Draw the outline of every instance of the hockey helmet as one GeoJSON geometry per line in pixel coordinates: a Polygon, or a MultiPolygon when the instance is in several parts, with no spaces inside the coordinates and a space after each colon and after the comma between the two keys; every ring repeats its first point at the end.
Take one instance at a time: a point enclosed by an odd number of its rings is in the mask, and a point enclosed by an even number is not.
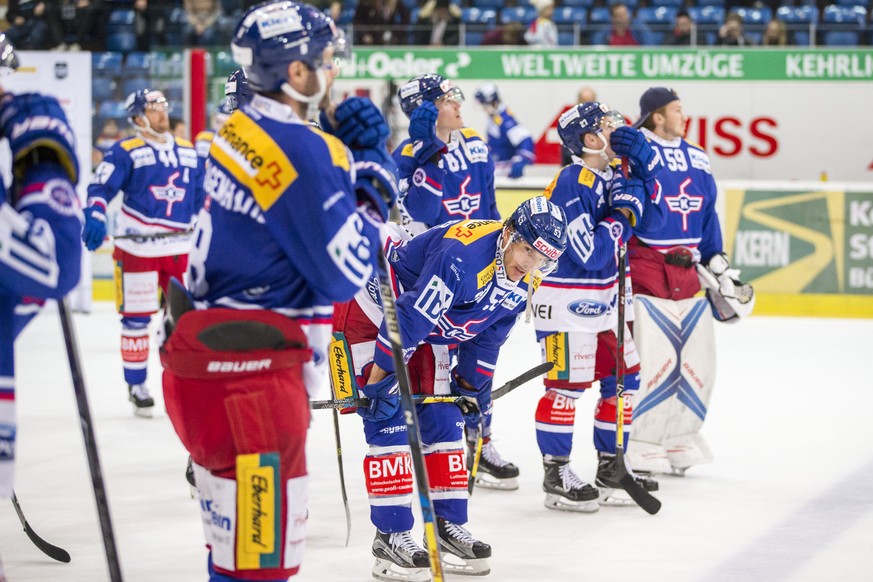
{"type": "Polygon", "coordinates": [[[493,106],[500,102],[500,98],[497,87],[494,83],[484,83],[479,86],[475,94],[477,101],[483,105],[489,105],[493,106]]]}
{"type": "Polygon", "coordinates": [[[224,111],[228,115],[237,109],[242,105],[247,103],[253,98],[253,93],[249,85],[244,69],[240,68],[230,74],[225,84],[225,96],[224,111]]]}
{"type": "Polygon", "coordinates": [[[526,201],[519,205],[507,221],[507,225],[513,228],[517,236],[545,257],[544,265],[539,269],[544,274],[553,270],[559,257],[566,249],[568,244],[567,221],[566,216],[562,208],[552,203],[544,196],[537,196],[526,201]]]}
{"type": "Polygon", "coordinates": [[[130,94],[126,99],[125,106],[129,121],[132,123],[135,118],[144,115],[147,109],[162,109],[165,111],[170,111],[170,105],[163,93],[157,90],[142,89],[130,94]]]}
{"type": "Polygon", "coordinates": [[[464,102],[464,93],[449,80],[438,74],[426,74],[413,78],[398,89],[398,96],[402,110],[408,118],[425,101],[435,102],[439,98],[446,96],[460,103],[464,102]]]}
{"type": "Polygon", "coordinates": [[[560,116],[558,123],[558,134],[564,146],[575,155],[580,156],[584,153],[599,153],[599,150],[590,150],[584,147],[584,135],[589,133],[600,134],[605,127],[617,128],[626,124],[622,114],[612,110],[605,104],[595,101],[579,104],[569,109],[560,116]]]}
{"type": "Polygon", "coordinates": [[[0,34],[0,75],[4,76],[13,73],[19,66],[19,62],[13,46],[11,42],[5,34],[0,34]]]}
{"type": "Polygon", "coordinates": [[[234,60],[244,68],[249,85],[254,92],[279,92],[287,81],[287,70],[290,63],[297,61],[303,62],[312,70],[320,70],[325,64],[322,55],[328,47],[334,47],[334,58],[345,57],[346,46],[344,37],[338,33],[333,20],[309,4],[285,0],[260,3],[249,9],[242,17],[235,31],[231,46],[234,60]]]}

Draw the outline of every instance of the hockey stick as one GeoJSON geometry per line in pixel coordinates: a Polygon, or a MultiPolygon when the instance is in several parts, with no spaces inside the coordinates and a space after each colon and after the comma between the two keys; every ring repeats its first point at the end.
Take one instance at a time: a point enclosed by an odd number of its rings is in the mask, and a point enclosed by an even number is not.
{"type": "Polygon", "coordinates": [[[346,547],[348,547],[351,531],[351,521],[350,510],[345,481],[344,476],[344,470],[342,458],[342,448],[340,431],[337,410],[333,408],[332,412],[333,416],[334,430],[336,445],[341,493],[343,501],[347,527],[347,533],[345,543],[346,547]]]}
{"type": "Polygon", "coordinates": [[[114,240],[127,240],[142,241],[154,239],[170,238],[180,236],[190,235],[193,234],[193,230],[186,230],[184,231],[176,231],[142,234],[131,234],[117,235],[110,237],[114,240]]]}
{"type": "MultiPolygon", "coordinates": [[[[495,400],[505,395],[529,381],[550,371],[554,364],[549,361],[538,365],[510,380],[496,389],[492,390],[492,399],[495,400]]],[[[369,400],[365,398],[351,398],[347,399],[310,401],[310,409],[339,409],[355,407],[369,407],[369,400]]],[[[463,397],[452,395],[412,395],[413,400],[418,404],[449,403],[455,403],[466,400],[463,397]]]]}
{"type": "MultiPolygon", "coordinates": [[[[618,264],[618,298],[617,311],[618,321],[616,334],[616,472],[619,483],[631,498],[643,509],[648,513],[654,515],[661,509],[661,502],[645,490],[633,477],[627,470],[624,457],[624,400],[625,364],[624,353],[626,316],[625,311],[627,256],[627,249],[626,244],[622,243],[619,249],[618,264]]],[[[622,158],[622,171],[627,177],[627,160],[622,158]]]]}
{"type": "Polygon", "coordinates": [[[15,493],[13,490],[11,499],[12,503],[22,525],[24,531],[27,536],[39,550],[54,560],[65,563],[71,562],[71,556],[67,551],[44,540],[34,531],[26,520],[15,493]]]}
{"type": "Polygon", "coordinates": [[[77,404],[89,465],[90,473],[110,576],[111,582],[122,582],[122,574],[109,509],[108,501],[99,460],[93,422],[91,416],[71,317],[67,299],[58,300],[58,306],[77,404]]]}
{"type": "Polygon", "coordinates": [[[481,456],[484,438],[484,420],[480,418],[477,437],[468,479],[468,494],[472,495],[474,490],[475,482],[481,456]]]}
{"type": "Polygon", "coordinates": [[[425,538],[427,546],[433,582],[444,582],[442,566],[437,538],[433,504],[430,497],[429,482],[421,441],[416,404],[412,396],[408,371],[404,361],[402,341],[394,297],[391,286],[387,260],[384,249],[380,248],[378,254],[378,270],[379,289],[388,337],[391,347],[396,377],[398,381],[405,420],[422,514],[425,538]]]}

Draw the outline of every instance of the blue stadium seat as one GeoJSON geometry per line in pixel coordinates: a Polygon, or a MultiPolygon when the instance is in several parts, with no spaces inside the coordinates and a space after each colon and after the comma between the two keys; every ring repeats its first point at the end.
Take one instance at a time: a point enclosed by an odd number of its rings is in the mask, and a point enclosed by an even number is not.
{"type": "Polygon", "coordinates": [[[823,41],[824,45],[843,46],[852,46],[858,44],[866,23],[867,11],[864,6],[847,6],[829,5],[824,8],[821,27],[823,34],[823,41]]]}
{"type": "Polygon", "coordinates": [[[810,25],[818,22],[819,15],[817,8],[810,6],[782,6],[776,10],[776,17],[785,22],[788,30],[791,34],[793,38],[793,44],[801,46],[806,46],[810,45],[810,25]]]}
{"type": "MultiPolygon", "coordinates": [[[[719,7],[723,9],[725,8],[725,0],[697,0],[697,7],[701,8],[710,6],[719,7]]],[[[693,8],[692,6],[688,8],[693,8]]]]}
{"type": "Polygon", "coordinates": [[[95,77],[115,77],[120,75],[122,71],[122,54],[119,52],[96,52],[92,54],[92,72],[95,77]]]}
{"type": "Polygon", "coordinates": [[[132,93],[142,89],[149,89],[153,85],[149,79],[144,77],[136,77],[125,79],[122,83],[122,94],[125,98],[132,93]]]}
{"type": "Polygon", "coordinates": [[[590,14],[590,22],[593,24],[608,24],[611,22],[610,18],[609,7],[600,6],[591,9],[590,14]]]}
{"type": "Polygon", "coordinates": [[[110,51],[114,51],[122,53],[127,53],[132,51],[136,48],[137,42],[137,35],[133,32],[118,31],[116,32],[107,32],[106,43],[106,49],[110,51]]]}
{"type": "Polygon", "coordinates": [[[504,4],[504,0],[475,0],[472,2],[472,6],[482,9],[492,9],[496,11],[500,10],[504,4]]]}
{"type": "Polygon", "coordinates": [[[718,30],[725,18],[725,7],[711,5],[697,7],[693,6],[687,9],[692,21],[696,23],[698,27],[698,44],[708,45],[712,45],[716,43],[718,30]]]}
{"type": "Polygon", "coordinates": [[[580,7],[588,9],[592,8],[594,4],[594,0],[563,0],[560,7],[580,7]]]}
{"type": "Polygon", "coordinates": [[[116,82],[111,79],[94,77],[92,81],[92,101],[98,102],[113,99],[116,86],[116,82]]]}
{"type": "Polygon", "coordinates": [[[654,3],[654,7],[659,7],[676,8],[677,10],[685,4],[684,0],[656,0],[654,3]]]}
{"type": "Polygon", "coordinates": [[[139,52],[135,51],[128,54],[125,59],[123,71],[126,77],[143,77],[150,75],[151,63],[151,53],[139,52]]]}
{"type": "Polygon", "coordinates": [[[184,89],[181,80],[171,80],[164,86],[164,93],[168,101],[183,101],[184,89]]]}
{"type": "Polygon", "coordinates": [[[187,24],[187,15],[184,8],[176,7],[170,13],[169,17],[166,19],[164,36],[168,46],[183,46],[185,39],[185,32],[187,24]]]}
{"type": "Polygon", "coordinates": [[[639,0],[608,0],[608,4],[609,6],[620,3],[626,5],[630,13],[633,14],[633,11],[637,8],[639,4],[639,0]]]}
{"type": "Polygon", "coordinates": [[[503,25],[509,22],[520,22],[524,25],[527,25],[537,17],[537,10],[531,7],[526,7],[518,6],[514,7],[504,8],[501,12],[500,21],[503,25]]]}
{"type": "Polygon", "coordinates": [[[674,7],[647,7],[639,8],[635,16],[635,20],[638,24],[643,25],[649,29],[646,35],[646,44],[655,45],[663,44],[665,34],[671,30],[675,21],[678,9],[674,7]]]}
{"type": "Polygon", "coordinates": [[[566,5],[554,10],[553,19],[560,29],[562,24],[579,24],[584,26],[587,20],[587,10],[581,7],[567,6],[566,5]]]}
{"type": "Polygon", "coordinates": [[[101,103],[96,114],[97,120],[104,121],[108,119],[123,120],[127,119],[127,114],[124,100],[120,101],[108,100],[101,103]]]}
{"type": "Polygon", "coordinates": [[[495,25],[497,21],[497,12],[493,9],[484,9],[477,7],[470,7],[462,9],[461,19],[463,23],[474,25],[483,25],[489,27],[491,27],[495,25]]]}

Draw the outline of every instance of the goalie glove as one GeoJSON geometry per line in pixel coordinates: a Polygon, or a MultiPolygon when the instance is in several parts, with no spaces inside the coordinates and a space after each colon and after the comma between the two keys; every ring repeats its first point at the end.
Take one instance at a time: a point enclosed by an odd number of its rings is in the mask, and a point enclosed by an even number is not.
{"type": "Polygon", "coordinates": [[[727,257],[723,252],[712,256],[705,266],[698,263],[697,267],[699,279],[702,287],[706,290],[706,296],[710,304],[714,316],[717,320],[732,323],[747,316],[752,312],[755,303],[754,288],[748,283],[743,283],[739,278],[741,270],[731,268],[727,257]]]}

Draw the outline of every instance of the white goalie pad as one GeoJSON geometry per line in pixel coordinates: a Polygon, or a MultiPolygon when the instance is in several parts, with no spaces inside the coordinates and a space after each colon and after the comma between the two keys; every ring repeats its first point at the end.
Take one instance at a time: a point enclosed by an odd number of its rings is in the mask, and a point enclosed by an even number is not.
{"type": "MultiPolygon", "coordinates": [[[[633,335],[641,361],[641,386],[634,398],[634,415],[630,442],[626,453],[629,464],[635,471],[670,472],[675,460],[687,461],[691,456],[671,458],[669,445],[672,439],[697,434],[702,427],[713,390],[716,370],[713,319],[708,301],[702,297],[676,301],[665,300],[643,295],[635,295],[636,318],[633,335]]],[[[680,465],[685,467],[707,461],[699,454],[696,462],[680,465]]]]}

